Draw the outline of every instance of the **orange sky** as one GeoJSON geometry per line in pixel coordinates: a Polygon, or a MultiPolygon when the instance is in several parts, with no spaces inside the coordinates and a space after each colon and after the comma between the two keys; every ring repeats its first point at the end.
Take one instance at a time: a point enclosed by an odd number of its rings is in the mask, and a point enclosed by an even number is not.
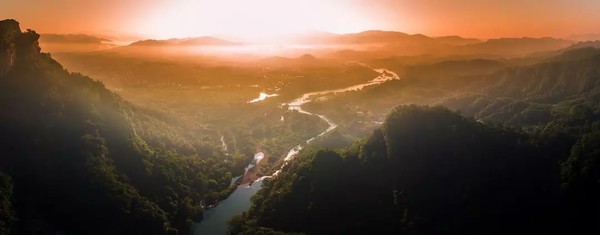
{"type": "Polygon", "coordinates": [[[470,37],[488,38],[492,37],[551,36],[560,37],[572,34],[600,33],[600,1],[591,0],[387,0],[187,0],[0,0],[0,18],[13,18],[19,20],[24,28],[31,28],[43,33],[76,33],[144,35],[155,38],[162,38],[226,34],[254,37],[264,37],[309,30],[315,30],[342,33],[356,32],[372,29],[390,30],[438,36],[443,35],[460,35],[470,37]]]}

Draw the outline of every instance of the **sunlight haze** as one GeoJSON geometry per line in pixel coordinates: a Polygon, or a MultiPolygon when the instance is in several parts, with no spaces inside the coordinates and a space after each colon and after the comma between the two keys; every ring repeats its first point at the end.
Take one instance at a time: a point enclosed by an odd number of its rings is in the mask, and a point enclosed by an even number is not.
{"type": "Polygon", "coordinates": [[[269,39],[286,34],[320,31],[336,33],[354,33],[367,30],[387,30],[411,33],[420,33],[433,36],[454,35],[483,38],[499,37],[546,36],[560,37],[575,34],[600,33],[600,13],[600,2],[580,0],[574,1],[559,0],[555,1],[529,0],[524,1],[472,0],[445,1],[387,0],[333,0],[329,1],[309,0],[298,1],[286,0],[226,0],[220,1],[198,0],[150,0],[146,1],[120,0],[91,1],[87,0],[56,0],[52,1],[38,0],[23,1],[11,0],[1,0],[0,16],[11,18],[20,18],[23,25],[45,33],[83,33],[104,35],[109,34],[139,35],[160,39],[209,35],[222,35],[233,36],[245,39],[269,39]],[[68,21],[77,18],[77,22],[68,21]]]}

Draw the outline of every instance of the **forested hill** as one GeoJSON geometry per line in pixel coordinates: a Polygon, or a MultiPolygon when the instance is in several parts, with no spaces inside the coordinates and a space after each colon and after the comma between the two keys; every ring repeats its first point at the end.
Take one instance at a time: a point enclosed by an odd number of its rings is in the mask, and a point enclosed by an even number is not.
{"type": "Polygon", "coordinates": [[[198,155],[183,156],[172,149],[149,146],[141,135],[136,134],[136,129],[152,126],[169,127],[159,119],[139,118],[145,115],[115,94],[105,88],[103,84],[80,74],[69,73],[48,54],[42,53],[38,45],[39,35],[33,31],[21,32],[18,22],[12,20],[0,21],[0,135],[0,234],[56,234],[62,232],[68,234],[162,234],[184,232],[189,229],[192,221],[201,219],[202,209],[199,203],[209,195],[214,195],[228,188],[230,166],[221,165],[218,153],[211,151],[198,155]],[[209,178],[216,179],[222,174],[224,181],[209,180],[208,174],[214,174],[209,178]]]}
{"type": "Polygon", "coordinates": [[[557,233],[591,234],[598,231],[600,194],[598,183],[600,122],[593,122],[576,140],[552,133],[533,135],[487,126],[441,107],[399,106],[389,114],[383,126],[366,139],[347,149],[337,151],[327,150],[312,150],[303,152],[277,179],[263,183],[264,187],[254,199],[254,205],[249,212],[232,219],[231,234],[253,234],[259,231],[272,235],[278,231],[317,234],[493,234],[520,233],[557,233]]]}
{"type": "Polygon", "coordinates": [[[570,50],[534,65],[503,70],[484,79],[479,82],[484,84],[472,84],[478,89],[485,88],[481,91],[493,96],[500,96],[511,97],[517,99],[525,99],[529,101],[541,103],[557,103],[570,98],[584,98],[590,101],[592,106],[598,105],[600,100],[600,66],[600,49],[590,47],[570,50]]]}
{"type": "Polygon", "coordinates": [[[434,83],[440,86],[446,86],[456,94],[439,103],[452,109],[459,110],[465,115],[472,116],[483,121],[488,122],[508,124],[514,126],[524,126],[533,125],[542,126],[558,119],[568,119],[579,115],[578,119],[591,120],[595,118],[594,113],[600,112],[600,49],[588,47],[570,50],[544,60],[532,65],[506,68],[488,75],[464,76],[451,74],[445,79],[435,79],[428,81],[418,78],[425,84],[434,83]]]}

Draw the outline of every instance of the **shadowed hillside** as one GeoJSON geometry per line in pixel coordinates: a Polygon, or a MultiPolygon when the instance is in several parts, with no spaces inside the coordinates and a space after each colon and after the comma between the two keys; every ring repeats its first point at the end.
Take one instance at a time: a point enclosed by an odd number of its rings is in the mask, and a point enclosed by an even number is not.
{"type": "MultiPolygon", "coordinates": [[[[0,107],[3,111],[0,120],[0,163],[2,194],[0,198],[2,231],[12,231],[19,234],[54,234],[62,232],[68,234],[165,234],[179,230],[183,232],[188,230],[193,220],[199,221],[202,216],[201,199],[210,204],[227,193],[230,177],[218,178],[214,175],[223,175],[232,170],[230,165],[216,159],[223,156],[213,149],[201,151],[201,145],[190,144],[188,148],[192,148],[197,155],[184,156],[172,148],[148,145],[147,141],[153,142],[158,135],[137,134],[153,125],[154,132],[169,131],[170,124],[162,122],[159,116],[154,116],[135,107],[104,87],[102,83],[80,74],[69,73],[48,54],[41,53],[38,44],[39,35],[32,31],[21,32],[18,22],[11,20],[0,21],[0,107]]],[[[172,134],[162,141],[169,142],[169,138],[182,138],[172,134]]]]}

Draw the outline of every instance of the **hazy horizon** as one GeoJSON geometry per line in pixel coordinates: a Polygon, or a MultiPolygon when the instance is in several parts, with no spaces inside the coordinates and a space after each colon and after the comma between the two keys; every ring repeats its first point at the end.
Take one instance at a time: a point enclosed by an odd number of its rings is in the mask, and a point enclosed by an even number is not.
{"type": "Polygon", "coordinates": [[[316,31],[340,34],[357,33],[372,30],[392,31],[410,34],[422,34],[433,37],[457,35],[462,37],[483,39],[496,38],[546,37],[563,38],[575,35],[599,34],[600,15],[594,13],[600,11],[600,2],[582,1],[563,1],[543,2],[535,0],[523,1],[484,1],[462,0],[458,2],[434,3],[430,1],[392,1],[388,0],[368,1],[359,0],[343,1],[284,1],[262,0],[241,2],[232,0],[224,1],[197,1],[183,0],[177,1],[153,0],[143,5],[131,0],[114,2],[79,1],[67,0],[50,2],[36,0],[27,2],[8,1],[0,11],[5,18],[13,18],[21,22],[23,28],[30,28],[42,33],[99,35],[120,38],[153,39],[164,39],[208,36],[234,38],[246,40],[275,40],[283,36],[316,31]]]}
{"type": "MultiPolygon", "coordinates": [[[[215,38],[235,42],[245,42],[252,43],[256,41],[251,38],[246,38],[231,34],[216,34],[196,35],[176,37],[154,37],[146,35],[136,34],[121,34],[117,33],[113,34],[107,33],[79,32],[67,32],[63,33],[51,32],[41,32],[25,26],[24,29],[31,29],[42,35],[83,35],[97,37],[97,38],[111,40],[111,38],[120,40],[123,39],[134,39],[127,42],[132,42],[148,40],[156,40],[160,41],[167,40],[192,39],[199,38],[215,38]]],[[[337,36],[363,34],[361,33],[374,32],[379,32],[400,33],[412,36],[415,35],[421,35],[432,38],[455,37],[459,37],[467,39],[477,39],[482,40],[497,39],[520,38],[544,38],[567,39],[574,37],[600,37],[600,33],[589,33],[573,34],[558,36],[547,36],[543,35],[537,36],[511,36],[487,37],[472,37],[456,34],[434,35],[419,33],[411,33],[400,31],[376,29],[361,30],[363,31],[341,33],[337,33],[325,31],[313,30],[307,30],[303,32],[300,32],[278,35],[285,38],[291,38],[298,35],[307,36],[317,36],[320,34],[327,34],[337,36]]]]}

